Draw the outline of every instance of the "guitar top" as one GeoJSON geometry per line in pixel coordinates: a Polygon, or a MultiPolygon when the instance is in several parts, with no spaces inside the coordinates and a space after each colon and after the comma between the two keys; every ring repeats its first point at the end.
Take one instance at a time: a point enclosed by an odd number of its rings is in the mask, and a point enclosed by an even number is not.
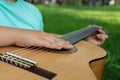
{"type": "MultiPolygon", "coordinates": [[[[63,51],[59,52],[50,50],[52,51],[41,49],[39,49],[35,50],[30,48],[20,52],[18,52],[15,54],[23,57],[34,61],[37,62],[37,66],[38,68],[39,66],[41,74],[42,73],[46,75],[39,75],[23,69],[12,65],[1,61],[0,64],[0,76],[1,74],[0,80],[35,80],[97,80],[97,79],[94,73],[90,67],[89,64],[91,61],[102,58],[106,56],[106,52],[104,50],[97,46],[91,44],[84,41],[80,41],[79,43],[74,46],[78,49],[76,51],[70,54],[69,52],[68,54],[66,50],[65,52],[63,51]]],[[[11,52],[18,49],[17,47],[3,47],[5,48],[0,48],[0,53],[5,53],[7,51],[11,52]]]]}

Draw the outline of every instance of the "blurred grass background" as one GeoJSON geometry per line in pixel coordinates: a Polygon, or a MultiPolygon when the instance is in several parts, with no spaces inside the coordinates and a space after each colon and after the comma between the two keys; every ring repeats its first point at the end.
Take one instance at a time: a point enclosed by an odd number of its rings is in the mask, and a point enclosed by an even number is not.
{"type": "Polygon", "coordinates": [[[99,6],[95,7],[85,6],[50,6],[36,5],[40,10],[42,14],[44,19],[45,29],[46,32],[50,32],[60,34],[64,34],[72,31],[75,30],[82,28],[91,24],[94,24],[102,26],[104,29],[108,31],[109,38],[107,39],[105,43],[102,47],[107,51],[107,55],[105,68],[103,76],[103,80],[120,80],[120,55],[119,51],[120,47],[120,13],[120,7],[119,5],[111,6],[99,6]]]}

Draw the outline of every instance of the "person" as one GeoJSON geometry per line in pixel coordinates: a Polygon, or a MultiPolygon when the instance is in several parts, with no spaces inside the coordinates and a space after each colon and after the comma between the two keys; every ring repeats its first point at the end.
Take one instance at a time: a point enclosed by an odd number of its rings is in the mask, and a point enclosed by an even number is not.
{"type": "MultiPolygon", "coordinates": [[[[0,38],[1,36],[0,42],[0,46],[4,46],[14,44],[17,46],[25,47],[28,46],[40,46],[55,49],[62,49],[62,48],[66,49],[70,49],[74,46],[68,42],[55,36],[50,33],[48,33],[44,32],[43,26],[44,26],[41,13],[39,11],[35,6],[31,4],[26,2],[23,0],[1,0],[0,3],[0,18],[1,16],[0,23],[0,38]]],[[[99,33],[95,35],[92,35],[86,38],[85,40],[94,44],[98,45],[102,45],[104,42],[106,38],[106,34],[104,30],[102,28],[98,30],[99,33]]]]}

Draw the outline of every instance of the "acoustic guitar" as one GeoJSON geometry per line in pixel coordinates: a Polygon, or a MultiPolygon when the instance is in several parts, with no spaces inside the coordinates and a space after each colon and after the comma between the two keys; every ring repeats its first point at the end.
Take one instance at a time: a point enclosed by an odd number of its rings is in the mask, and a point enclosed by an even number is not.
{"type": "Polygon", "coordinates": [[[104,67],[106,52],[105,50],[97,46],[82,40],[83,39],[91,34],[96,32],[99,28],[98,26],[92,25],[89,27],[85,28],[63,35],[61,38],[66,40],[70,42],[72,44],[74,44],[74,48],[70,50],[63,50],[65,49],[60,50],[56,50],[40,47],[35,47],[33,46],[22,48],[14,46],[0,47],[0,70],[0,80],[101,80],[102,74],[104,67]]]}

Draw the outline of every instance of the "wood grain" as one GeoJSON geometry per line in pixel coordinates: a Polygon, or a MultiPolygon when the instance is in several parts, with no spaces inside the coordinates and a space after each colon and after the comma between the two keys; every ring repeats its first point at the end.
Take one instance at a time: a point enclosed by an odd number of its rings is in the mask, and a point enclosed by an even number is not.
{"type": "MultiPolygon", "coordinates": [[[[56,76],[51,79],[52,80],[101,80],[102,72],[104,68],[104,67],[106,52],[105,50],[95,45],[89,43],[85,41],[81,41],[74,45],[77,49],[77,51],[73,53],[69,54],[60,52],[58,53],[57,53],[53,51],[48,51],[40,49],[38,50],[33,50],[29,49],[25,50],[28,52],[29,50],[29,53],[24,52],[18,53],[14,53],[16,54],[23,57],[36,61],[38,64],[37,66],[45,70],[52,72],[56,74],[56,76]]],[[[0,80],[50,80],[50,79],[44,77],[31,73],[30,72],[14,66],[12,65],[1,61],[0,64],[0,80]]],[[[19,49],[21,49],[17,47],[13,47],[9,46],[11,47],[1,47],[0,49],[0,53],[4,54],[5,52],[9,52],[14,51],[19,49]]]]}

